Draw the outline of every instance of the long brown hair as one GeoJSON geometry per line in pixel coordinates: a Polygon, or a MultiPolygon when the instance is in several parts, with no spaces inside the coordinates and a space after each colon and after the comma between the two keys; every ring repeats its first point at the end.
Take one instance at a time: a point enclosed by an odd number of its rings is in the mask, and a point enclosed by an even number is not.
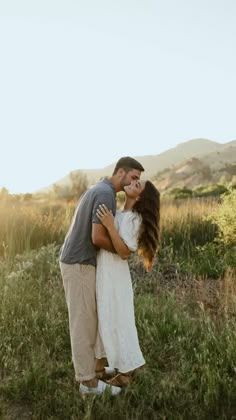
{"type": "Polygon", "coordinates": [[[156,254],[159,246],[160,240],[160,194],[152,182],[146,181],[144,189],[140,195],[140,199],[134,204],[133,210],[140,214],[142,218],[142,222],[140,227],[138,239],[138,255],[142,257],[144,266],[147,271],[150,271],[153,265],[156,254]]]}

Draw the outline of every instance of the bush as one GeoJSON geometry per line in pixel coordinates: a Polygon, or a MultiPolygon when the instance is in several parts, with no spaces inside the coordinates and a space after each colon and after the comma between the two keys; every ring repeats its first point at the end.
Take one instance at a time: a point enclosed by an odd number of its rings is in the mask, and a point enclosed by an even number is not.
{"type": "Polygon", "coordinates": [[[196,197],[218,197],[227,192],[229,191],[225,185],[217,184],[215,185],[210,185],[198,187],[199,188],[195,189],[193,195],[196,197]]]}
{"type": "Polygon", "coordinates": [[[219,239],[226,245],[232,246],[236,245],[236,219],[235,215],[236,201],[236,190],[232,189],[229,193],[223,195],[221,204],[218,207],[212,214],[209,218],[218,226],[219,232],[219,239]]]}
{"type": "Polygon", "coordinates": [[[193,193],[191,189],[185,187],[183,188],[175,188],[170,191],[170,196],[173,196],[174,199],[191,198],[193,193]]]}

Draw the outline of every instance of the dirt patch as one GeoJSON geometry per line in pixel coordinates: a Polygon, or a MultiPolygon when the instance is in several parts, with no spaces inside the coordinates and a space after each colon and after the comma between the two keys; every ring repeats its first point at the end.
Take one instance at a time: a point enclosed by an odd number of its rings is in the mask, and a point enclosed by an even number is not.
{"type": "Polygon", "coordinates": [[[154,267],[151,273],[146,273],[142,265],[135,258],[130,261],[130,269],[134,288],[136,293],[141,293],[146,292],[155,295],[164,291],[174,293],[177,300],[183,300],[194,303],[203,308],[215,313],[231,314],[235,312],[236,292],[236,271],[229,269],[222,278],[217,279],[197,276],[191,273],[182,273],[179,264],[170,263],[162,264],[156,268],[154,267]]]}
{"type": "Polygon", "coordinates": [[[25,404],[17,404],[11,401],[7,401],[0,400],[0,420],[31,420],[33,414],[30,408],[25,404]]]}

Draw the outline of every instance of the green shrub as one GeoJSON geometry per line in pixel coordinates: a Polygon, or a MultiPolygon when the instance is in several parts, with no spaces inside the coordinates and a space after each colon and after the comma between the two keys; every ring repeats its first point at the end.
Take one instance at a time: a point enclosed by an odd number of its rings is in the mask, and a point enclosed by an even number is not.
{"type": "Polygon", "coordinates": [[[217,225],[219,230],[219,239],[226,245],[232,246],[236,245],[236,219],[235,215],[236,203],[236,190],[232,189],[228,194],[223,195],[221,204],[218,207],[208,218],[217,225]]]}
{"type": "Polygon", "coordinates": [[[191,189],[185,187],[183,188],[175,188],[171,190],[169,194],[175,199],[189,198],[192,197],[193,192],[192,191],[191,189]]]}
{"type": "Polygon", "coordinates": [[[217,184],[215,185],[210,185],[202,186],[197,188],[193,191],[193,195],[196,197],[218,197],[227,192],[229,191],[225,185],[217,184]]]}

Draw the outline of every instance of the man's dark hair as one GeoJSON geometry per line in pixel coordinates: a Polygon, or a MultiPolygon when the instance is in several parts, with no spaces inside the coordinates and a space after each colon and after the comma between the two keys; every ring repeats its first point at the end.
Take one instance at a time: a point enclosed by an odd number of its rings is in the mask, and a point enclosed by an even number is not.
{"type": "Polygon", "coordinates": [[[115,175],[120,168],[124,169],[127,172],[134,169],[139,170],[143,172],[144,170],[143,166],[136,160],[134,158],[127,156],[119,159],[117,162],[112,175],[115,175]]]}

